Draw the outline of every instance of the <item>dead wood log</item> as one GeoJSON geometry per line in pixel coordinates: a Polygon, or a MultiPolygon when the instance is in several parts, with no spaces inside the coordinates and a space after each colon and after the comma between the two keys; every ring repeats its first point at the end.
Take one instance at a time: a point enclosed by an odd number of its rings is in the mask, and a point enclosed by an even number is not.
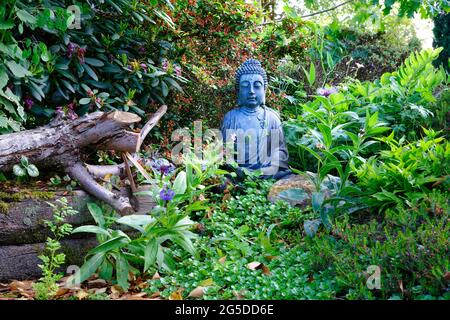
{"type": "MultiPolygon", "coordinates": [[[[79,212],[77,214],[66,218],[65,222],[69,223],[74,227],[95,223],[87,207],[87,203],[95,199],[83,190],[74,190],[67,194],[65,190],[55,191],[55,197],[49,200],[35,199],[24,199],[20,201],[8,203],[8,211],[0,214],[0,246],[36,243],[41,243],[45,242],[47,237],[51,235],[49,228],[45,225],[44,220],[52,220],[52,208],[48,203],[56,204],[56,202],[59,198],[64,197],[68,200],[69,205],[79,212]]],[[[135,213],[140,214],[148,214],[156,204],[151,196],[147,195],[137,195],[135,199],[139,210],[135,213]]],[[[121,188],[118,192],[119,196],[130,197],[130,190],[127,188],[121,188]]],[[[71,239],[87,237],[85,233],[77,233],[70,236],[71,239]]],[[[137,192],[150,189],[148,185],[138,186],[137,192]]]]}
{"type": "MultiPolygon", "coordinates": [[[[37,243],[35,244],[12,245],[0,246],[0,281],[35,279],[41,275],[41,271],[38,266],[42,262],[38,257],[38,255],[42,254],[45,248],[45,243],[37,243]]],[[[89,250],[98,244],[95,238],[80,239],[70,239],[61,241],[62,249],[66,256],[66,266],[73,265],[81,266],[83,264],[85,256],[89,250]]]]}
{"type": "Polygon", "coordinates": [[[109,173],[125,176],[125,164],[114,166],[86,166],[81,160],[82,151],[86,148],[91,148],[116,151],[133,154],[139,150],[145,138],[151,130],[165,113],[168,108],[164,105],[154,114],[143,128],[140,133],[126,130],[127,127],[140,121],[140,117],[132,113],[116,111],[108,113],[98,112],[88,114],[75,120],[68,120],[61,117],[55,118],[52,122],[45,126],[12,134],[0,135],[0,171],[10,171],[15,164],[19,163],[22,156],[26,156],[30,162],[41,168],[55,167],[60,168],[67,172],[72,178],[76,179],[85,190],[97,198],[109,204],[122,214],[130,213],[134,211],[128,198],[119,196],[107,190],[95,181],[93,177],[103,176],[109,173]]]}

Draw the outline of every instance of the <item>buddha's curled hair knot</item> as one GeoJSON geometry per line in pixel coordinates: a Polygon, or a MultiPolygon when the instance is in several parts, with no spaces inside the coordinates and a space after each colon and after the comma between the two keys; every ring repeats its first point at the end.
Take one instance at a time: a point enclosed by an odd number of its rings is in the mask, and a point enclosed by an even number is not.
{"type": "Polygon", "coordinates": [[[261,64],[258,60],[250,58],[240,65],[240,66],[236,72],[235,79],[235,84],[236,92],[240,91],[239,90],[240,77],[245,74],[257,74],[261,75],[264,81],[264,87],[266,90],[268,83],[267,75],[261,64]]]}

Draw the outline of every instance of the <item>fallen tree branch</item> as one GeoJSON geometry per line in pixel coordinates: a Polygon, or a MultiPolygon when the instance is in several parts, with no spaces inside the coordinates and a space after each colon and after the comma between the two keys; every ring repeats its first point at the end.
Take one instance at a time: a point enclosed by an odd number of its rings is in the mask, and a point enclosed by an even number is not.
{"type": "Polygon", "coordinates": [[[84,149],[89,148],[118,151],[124,153],[124,159],[130,160],[139,170],[144,170],[136,160],[140,157],[136,154],[139,150],[145,138],[167,110],[167,106],[163,105],[152,116],[139,133],[126,130],[127,127],[140,121],[140,117],[132,113],[117,111],[107,113],[95,112],[73,120],[69,120],[62,117],[57,117],[46,126],[11,134],[0,135],[0,171],[11,171],[14,165],[20,163],[21,156],[26,156],[30,162],[41,168],[49,167],[62,169],[79,182],[82,187],[93,196],[109,204],[122,214],[131,213],[133,209],[128,198],[119,196],[104,188],[94,180],[94,177],[101,178],[108,174],[112,174],[122,177],[128,176],[133,193],[137,189],[127,163],[106,166],[84,165],[81,160],[84,149]]]}
{"type": "Polygon", "coordinates": [[[103,201],[109,204],[122,214],[128,214],[134,212],[134,211],[130,203],[129,198],[119,196],[106,189],[96,182],[89,173],[82,163],[76,163],[66,169],[67,173],[73,178],[77,180],[82,188],[89,193],[94,196],[98,199],[103,201]]]}

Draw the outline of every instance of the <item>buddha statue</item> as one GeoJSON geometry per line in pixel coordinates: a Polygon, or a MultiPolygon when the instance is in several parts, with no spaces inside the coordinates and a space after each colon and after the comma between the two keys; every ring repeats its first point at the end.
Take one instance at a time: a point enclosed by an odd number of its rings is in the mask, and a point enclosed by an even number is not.
{"type": "Polygon", "coordinates": [[[237,108],[233,109],[226,114],[223,120],[221,131],[227,154],[227,163],[234,162],[238,164],[238,169],[245,168],[251,171],[261,170],[263,178],[269,178],[280,179],[291,174],[288,165],[288,151],[286,146],[280,118],[277,112],[265,106],[265,94],[268,83],[267,75],[260,62],[254,59],[248,59],[238,69],[235,76],[237,95],[237,108]]]}

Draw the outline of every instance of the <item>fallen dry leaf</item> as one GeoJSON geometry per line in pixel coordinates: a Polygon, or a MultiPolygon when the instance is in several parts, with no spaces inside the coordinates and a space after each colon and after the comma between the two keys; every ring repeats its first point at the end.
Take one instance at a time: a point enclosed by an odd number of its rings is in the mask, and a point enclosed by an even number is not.
{"type": "Polygon", "coordinates": [[[152,278],[152,280],[156,280],[161,278],[158,272],[155,272],[155,273],[152,278]]]}
{"type": "Polygon", "coordinates": [[[33,281],[14,281],[9,284],[9,286],[11,291],[25,291],[32,290],[33,281]]]}
{"type": "Polygon", "coordinates": [[[170,300],[183,300],[182,293],[183,290],[181,289],[178,290],[170,294],[169,299],[170,300]]]}
{"type": "Polygon", "coordinates": [[[108,288],[106,287],[102,288],[96,289],[92,289],[92,293],[95,294],[102,294],[106,292],[108,288]]]}
{"type": "Polygon", "coordinates": [[[118,299],[121,295],[123,292],[123,291],[120,286],[115,285],[110,287],[111,291],[110,298],[113,299],[118,299]]]}
{"type": "Polygon", "coordinates": [[[243,300],[245,299],[245,295],[246,291],[244,290],[240,290],[242,291],[237,292],[239,291],[233,291],[233,295],[235,296],[237,300],[243,300]]]}
{"type": "Polygon", "coordinates": [[[127,293],[122,296],[119,300],[149,300],[149,298],[143,298],[148,294],[145,292],[140,292],[142,293],[135,294],[131,294],[127,293]]]}
{"type": "Polygon", "coordinates": [[[76,297],[80,300],[82,300],[89,296],[89,293],[83,290],[80,290],[76,292],[75,297],[76,297]]]}
{"type": "Polygon", "coordinates": [[[201,298],[203,296],[205,287],[199,286],[198,287],[194,289],[189,293],[188,297],[195,298],[201,298]]]}
{"type": "Polygon", "coordinates": [[[252,262],[248,264],[247,263],[247,268],[251,270],[255,270],[259,268],[262,264],[262,263],[255,261],[253,262],[252,262]]]}
{"type": "Polygon", "coordinates": [[[224,264],[226,260],[226,256],[221,257],[218,261],[220,262],[218,263],[224,264]]]}
{"type": "Polygon", "coordinates": [[[66,294],[70,291],[68,288],[60,287],[55,295],[55,297],[60,297],[66,294]]]}
{"type": "Polygon", "coordinates": [[[266,265],[262,264],[262,274],[266,275],[270,275],[271,273],[269,269],[266,265]]]}
{"type": "Polygon", "coordinates": [[[160,297],[160,292],[159,291],[157,292],[151,293],[153,294],[149,297],[151,298],[155,298],[160,297]]]}
{"type": "Polygon", "coordinates": [[[88,286],[88,288],[102,288],[107,286],[108,285],[106,281],[102,279],[96,279],[87,282],[88,286]]]}
{"type": "Polygon", "coordinates": [[[4,284],[0,283],[0,292],[6,292],[10,290],[10,286],[8,284],[4,284]]]}
{"type": "Polygon", "coordinates": [[[262,270],[262,274],[269,275],[271,274],[269,268],[262,263],[255,261],[248,264],[247,263],[247,268],[251,270],[261,269],[262,270]]]}

